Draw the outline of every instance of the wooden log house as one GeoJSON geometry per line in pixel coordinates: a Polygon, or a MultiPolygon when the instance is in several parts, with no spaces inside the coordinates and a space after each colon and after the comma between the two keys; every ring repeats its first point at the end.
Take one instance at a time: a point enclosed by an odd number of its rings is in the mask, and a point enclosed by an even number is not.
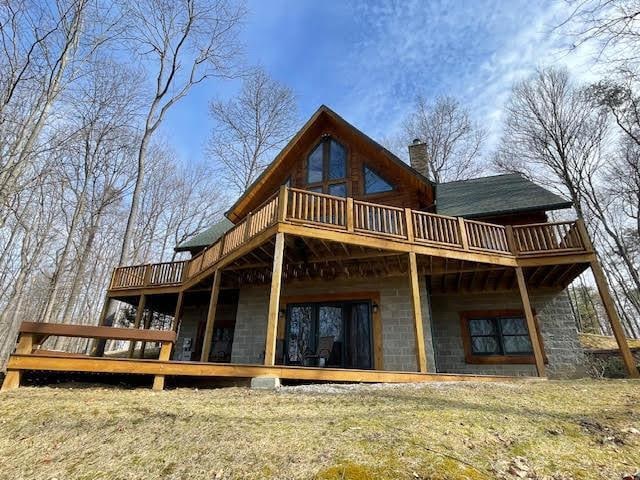
{"type": "Polygon", "coordinates": [[[326,107],[322,105],[220,222],[175,249],[192,254],[187,261],[116,267],[106,296],[137,307],[134,329],[24,323],[15,353],[10,358],[3,390],[19,386],[21,371],[32,370],[145,374],[154,377],[154,388],[163,389],[165,376],[224,377],[267,377],[312,381],[381,382],[416,382],[436,380],[501,380],[514,377],[579,376],[584,373],[583,356],[565,290],[568,284],[586,269],[591,268],[629,376],[639,377],[610,294],[584,224],[580,221],[548,222],[549,211],[571,208],[570,202],[517,175],[502,175],[435,185],[419,173],[426,160],[426,147],[417,140],[408,148],[412,165],[408,165],[326,107]],[[159,359],[138,359],[132,346],[127,359],[42,352],[36,346],[51,335],[125,339],[163,344],[159,359]],[[149,330],[142,314],[150,308],[174,317],[171,332],[149,330]]]}

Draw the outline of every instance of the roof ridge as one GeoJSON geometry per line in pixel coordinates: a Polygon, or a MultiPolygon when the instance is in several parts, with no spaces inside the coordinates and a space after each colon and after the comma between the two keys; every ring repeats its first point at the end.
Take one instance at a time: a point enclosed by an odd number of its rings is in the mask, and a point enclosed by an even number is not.
{"type": "Polygon", "coordinates": [[[436,185],[441,185],[454,183],[465,182],[487,179],[488,178],[492,178],[504,176],[518,176],[524,178],[520,173],[517,173],[507,173],[488,175],[484,176],[465,179],[454,180],[450,181],[437,183],[436,185]]]}

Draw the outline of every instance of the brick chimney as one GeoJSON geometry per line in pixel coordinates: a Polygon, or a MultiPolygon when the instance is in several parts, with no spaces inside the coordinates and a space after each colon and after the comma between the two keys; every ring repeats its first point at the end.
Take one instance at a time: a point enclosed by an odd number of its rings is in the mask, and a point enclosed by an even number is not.
{"type": "Polygon", "coordinates": [[[428,172],[427,165],[427,156],[426,143],[422,142],[420,139],[416,138],[408,147],[409,152],[410,164],[413,168],[426,177],[428,172]]]}

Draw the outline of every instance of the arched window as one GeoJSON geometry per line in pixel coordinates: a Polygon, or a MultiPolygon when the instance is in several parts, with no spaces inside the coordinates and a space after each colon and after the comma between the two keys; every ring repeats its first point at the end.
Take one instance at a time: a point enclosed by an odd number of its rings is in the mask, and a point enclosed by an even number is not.
{"type": "Polygon", "coordinates": [[[328,136],[321,140],[319,144],[312,150],[307,159],[307,182],[309,190],[326,193],[338,196],[346,196],[348,192],[347,185],[347,151],[342,145],[332,138],[328,136]]]}

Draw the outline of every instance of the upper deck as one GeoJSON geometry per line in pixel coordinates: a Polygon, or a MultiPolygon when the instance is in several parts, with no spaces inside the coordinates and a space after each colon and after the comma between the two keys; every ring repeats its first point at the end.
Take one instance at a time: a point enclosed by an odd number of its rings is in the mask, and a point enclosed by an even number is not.
{"type": "Polygon", "coordinates": [[[444,216],[411,209],[378,204],[291,188],[284,187],[215,242],[189,260],[181,261],[118,267],[114,269],[109,289],[112,293],[135,289],[183,289],[189,287],[263,242],[278,232],[323,239],[399,252],[414,252],[418,254],[506,266],[545,265],[568,262],[580,255],[592,255],[592,245],[581,221],[571,221],[511,226],[504,226],[456,217],[444,216]]]}

